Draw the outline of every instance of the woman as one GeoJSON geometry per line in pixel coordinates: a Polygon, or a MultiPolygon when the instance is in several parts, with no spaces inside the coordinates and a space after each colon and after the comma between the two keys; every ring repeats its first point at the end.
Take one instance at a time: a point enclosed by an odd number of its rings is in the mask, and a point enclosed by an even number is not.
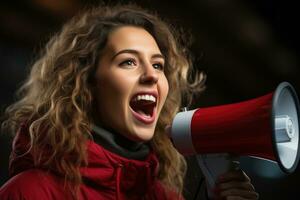
{"type": "MultiPolygon", "coordinates": [[[[33,66],[27,80],[20,90],[21,99],[7,109],[8,118],[2,125],[17,133],[13,143],[13,151],[11,155],[9,168],[12,177],[0,190],[0,199],[182,199],[183,181],[186,169],[185,159],[173,147],[164,130],[171,121],[178,110],[183,96],[190,97],[192,92],[202,90],[204,77],[201,73],[194,83],[189,83],[188,79],[191,66],[183,47],[179,45],[175,32],[156,16],[134,6],[97,7],[75,17],[63,27],[62,31],[50,40],[41,56],[33,66]]],[[[245,174],[238,172],[231,172],[224,176],[219,185],[219,197],[237,196],[246,199],[256,199],[257,195],[245,174]]]]}

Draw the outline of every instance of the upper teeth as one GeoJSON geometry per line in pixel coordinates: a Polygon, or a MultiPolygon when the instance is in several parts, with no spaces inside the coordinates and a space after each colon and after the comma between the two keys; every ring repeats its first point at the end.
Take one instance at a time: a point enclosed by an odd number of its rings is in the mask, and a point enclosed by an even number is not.
{"type": "Polygon", "coordinates": [[[134,101],[145,100],[149,101],[156,102],[156,98],[152,95],[137,95],[134,99],[134,101]]]}

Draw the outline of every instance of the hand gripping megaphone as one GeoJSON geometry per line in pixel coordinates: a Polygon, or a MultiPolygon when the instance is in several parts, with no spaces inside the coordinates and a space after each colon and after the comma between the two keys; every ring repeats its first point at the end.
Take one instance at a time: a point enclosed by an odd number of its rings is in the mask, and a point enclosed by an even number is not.
{"type": "Polygon", "coordinates": [[[197,155],[199,165],[206,178],[209,187],[213,187],[215,183],[216,177],[228,170],[232,166],[231,155],[240,156],[250,156],[277,162],[283,172],[290,173],[294,172],[298,164],[300,155],[299,146],[299,101],[296,93],[292,85],[287,82],[282,82],[273,92],[257,98],[237,103],[198,109],[180,112],[175,117],[172,123],[170,136],[176,149],[183,155],[197,155]]]}

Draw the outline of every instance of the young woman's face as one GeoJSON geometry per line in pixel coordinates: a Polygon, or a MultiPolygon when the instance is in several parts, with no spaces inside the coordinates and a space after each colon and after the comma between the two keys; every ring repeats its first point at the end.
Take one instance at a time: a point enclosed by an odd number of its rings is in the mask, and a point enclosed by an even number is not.
{"type": "Polygon", "coordinates": [[[121,134],[134,141],[145,141],[150,140],[153,136],[158,118],[167,96],[169,88],[168,82],[163,69],[165,60],[154,38],[145,30],[141,28],[130,26],[125,26],[117,29],[109,35],[107,45],[101,54],[96,73],[96,87],[95,96],[97,103],[97,112],[100,123],[105,127],[111,128],[121,134]]]}

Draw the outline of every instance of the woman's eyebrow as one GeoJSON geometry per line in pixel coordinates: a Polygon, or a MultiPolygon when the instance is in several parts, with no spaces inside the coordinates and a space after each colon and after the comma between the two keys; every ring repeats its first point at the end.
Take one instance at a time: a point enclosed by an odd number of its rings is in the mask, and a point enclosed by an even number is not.
{"type": "Polygon", "coordinates": [[[164,56],[161,54],[155,54],[150,57],[152,58],[160,58],[164,60],[165,60],[165,56],[164,56]]]}
{"type": "MultiPolygon", "coordinates": [[[[113,55],[113,56],[111,60],[112,60],[119,55],[123,53],[130,53],[138,55],[140,54],[139,51],[132,49],[125,49],[123,50],[122,50],[113,55]]],[[[153,54],[151,57],[152,59],[155,58],[160,58],[165,59],[165,58],[162,54],[158,53],[157,54],[153,54]]]]}

